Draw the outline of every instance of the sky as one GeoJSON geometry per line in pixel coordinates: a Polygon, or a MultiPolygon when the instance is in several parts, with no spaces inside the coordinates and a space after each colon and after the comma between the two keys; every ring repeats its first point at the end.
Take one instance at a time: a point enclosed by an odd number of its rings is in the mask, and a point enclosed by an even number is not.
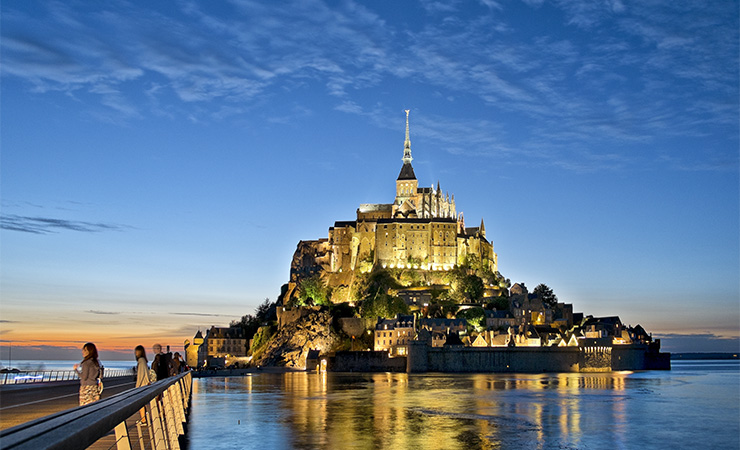
{"type": "Polygon", "coordinates": [[[740,351],[740,250],[738,1],[629,0],[331,1],[131,1],[104,2],[4,0],[0,6],[0,299],[0,361],[6,363],[10,345],[15,359],[75,358],[83,342],[96,342],[105,358],[132,358],[134,345],[160,343],[178,349],[200,329],[224,325],[253,311],[266,297],[274,302],[287,278],[297,242],[325,237],[335,220],[353,220],[359,203],[392,203],[403,154],[405,109],[409,110],[413,164],[420,186],[439,185],[453,196],[469,227],[484,222],[504,276],[531,288],[543,282],[575,310],[596,316],[619,315],[625,324],[641,324],[670,351],[740,351]]]}

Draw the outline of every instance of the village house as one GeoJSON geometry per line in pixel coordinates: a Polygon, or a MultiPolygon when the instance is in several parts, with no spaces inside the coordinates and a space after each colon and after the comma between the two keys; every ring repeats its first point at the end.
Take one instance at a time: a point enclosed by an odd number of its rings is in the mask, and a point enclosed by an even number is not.
{"type": "Polygon", "coordinates": [[[208,366],[221,365],[225,365],[228,358],[244,358],[247,354],[247,340],[242,329],[238,327],[218,327],[212,326],[203,338],[203,343],[198,347],[197,358],[198,366],[202,366],[205,362],[208,366]]]}
{"type": "Polygon", "coordinates": [[[408,343],[415,338],[414,320],[414,316],[397,315],[396,318],[389,319],[383,318],[379,318],[375,328],[374,351],[386,351],[392,356],[405,356],[408,352],[408,343]]]}

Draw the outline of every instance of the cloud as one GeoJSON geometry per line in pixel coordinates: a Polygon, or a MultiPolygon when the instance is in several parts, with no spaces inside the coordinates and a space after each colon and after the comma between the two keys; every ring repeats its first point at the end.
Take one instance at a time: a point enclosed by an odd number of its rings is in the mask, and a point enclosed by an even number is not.
{"type": "Polygon", "coordinates": [[[114,315],[123,314],[120,312],[104,311],[92,310],[88,310],[84,312],[86,312],[91,314],[102,315],[114,315]]]}
{"type": "Polygon", "coordinates": [[[661,350],[669,352],[730,352],[735,353],[740,351],[740,337],[725,337],[716,335],[712,333],[696,334],[688,334],[670,333],[668,334],[654,334],[653,337],[661,339],[661,350]]]}
{"type": "Polygon", "coordinates": [[[194,316],[218,317],[231,317],[233,316],[221,314],[204,313],[188,312],[172,312],[169,314],[173,315],[194,316]]]}
{"type": "Polygon", "coordinates": [[[41,217],[36,217],[12,215],[4,215],[0,217],[0,228],[13,231],[17,231],[36,234],[47,234],[56,232],[58,230],[64,230],[84,232],[123,231],[131,228],[127,226],[116,224],[98,223],[41,217]]]}
{"type": "MultiPolygon", "coordinates": [[[[598,145],[648,144],[659,137],[705,136],[709,127],[735,127],[737,120],[737,16],[731,4],[715,3],[711,5],[645,1],[627,6],[619,0],[596,2],[557,0],[545,11],[541,0],[527,0],[523,6],[535,25],[547,13],[549,26],[533,32],[511,18],[512,5],[489,0],[476,3],[424,1],[419,21],[411,27],[373,6],[350,1],[330,6],[319,0],[297,1],[278,9],[250,0],[234,0],[226,5],[188,2],[179,4],[180,11],[167,14],[134,4],[97,3],[78,8],[51,2],[40,15],[11,8],[4,14],[2,74],[25,80],[36,93],[62,91],[84,103],[94,100],[109,113],[94,114],[102,120],[139,119],[151,114],[202,123],[241,116],[252,108],[273,104],[275,97],[296,98],[298,93],[323,88],[326,95],[340,100],[335,110],[352,114],[367,114],[377,107],[377,96],[389,87],[403,89],[412,85],[436,92],[439,99],[458,98],[483,107],[479,117],[517,116],[520,129],[516,135],[493,134],[485,139],[497,141],[498,148],[513,148],[521,135],[529,137],[522,145],[523,155],[569,170],[603,170],[643,164],[645,159],[625,153],[617,165],[596,158],[598,145]],[[541,152],[542,144],[553,150],[541,152]]],[[[683,166],[705,167],[709,170],[726,170],[722,164],[695,164],[703,158],[703,147],[677,152],[683,166]]],[[[272,120],[291,121],[284,115],[272,120]]],[[[736,154],[728,157],[736,165],[736,154]]]]}

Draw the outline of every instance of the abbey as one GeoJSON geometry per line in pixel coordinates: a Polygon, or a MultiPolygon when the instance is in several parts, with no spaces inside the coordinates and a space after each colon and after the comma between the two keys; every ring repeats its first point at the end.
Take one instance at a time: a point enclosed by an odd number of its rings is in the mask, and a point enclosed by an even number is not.
{"type": "MultiPolygon", "coordinates": [[[[492,272],[497,272],[497,256],[493,249],[493,244],[486,237],[486,231],[482,219],[479,227],[465,227],[463,214],[457,212],[454,195],[442,194],[438,181],[436,187],[420,187],[412,165],[411,147],[407,109],[406,114],[406,130],[401,170],[395,184],[395,198],[393,203],[373,204],[361,204],[356,212],[356,220],[335,222],[334,226],[329,228],[328,239],[300,242],[294,256],[291,268],[291,282],[296,283],[300,278],[324,271],[337,275],[351,273],[356,270],[367,272],[374,267],[393,268],[410,268],[435,271],[449,270],[472,256],[479,258],[492,272]]],[[[343,276],[334,276],[339,283],[343,276]]]]}

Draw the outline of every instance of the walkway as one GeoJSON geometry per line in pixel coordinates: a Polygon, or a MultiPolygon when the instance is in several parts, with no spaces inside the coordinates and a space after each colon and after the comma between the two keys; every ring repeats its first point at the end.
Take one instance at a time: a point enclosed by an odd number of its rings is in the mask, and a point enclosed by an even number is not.
{"type": "MultiPolygon", "coordinates": [[[[0,431],[23,423],[61,411],[79,406],[79,381],[70,381],[68,382],[38,383],[0,386],[0,431]]],[[[101,398],[104,399],[134,387],[135,383],[131,377],[104,379],[105,387],[101,398]]]]}

